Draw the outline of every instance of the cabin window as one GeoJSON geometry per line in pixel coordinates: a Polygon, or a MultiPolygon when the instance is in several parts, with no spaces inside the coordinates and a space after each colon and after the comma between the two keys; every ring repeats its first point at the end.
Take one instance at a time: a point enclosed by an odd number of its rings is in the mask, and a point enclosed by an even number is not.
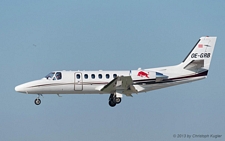
{"type": "Polygon", "coordinates": [[[117,76],[117,74],[113,74],[113,78],[116,78],[117,76]]]}
{"type": "Polygon", "coordinates": [[[80,79],[80,74],[77,74],[76,77],[78,79],[80,79]]]}
{"type": "Polygon", "coordinates": [[[110,75],[108,74],[106,74],[106,78],[109,79],[110,77],[110,75]]]}
{"type": "Polygon", "coordinates": [[[86,79],[88,79],[88,74],[85,74],[84,77],[86,79]]]}
{"type": "Polygon", "coordinates": [[[100,74],[98,75],[99,79],[102,79],[102,74],[100,74]]]}
{"type": "Polygon", "coordinates": [[[95,74],[93,74],[91,75],[92,79],[95,79],[95,74]]]}

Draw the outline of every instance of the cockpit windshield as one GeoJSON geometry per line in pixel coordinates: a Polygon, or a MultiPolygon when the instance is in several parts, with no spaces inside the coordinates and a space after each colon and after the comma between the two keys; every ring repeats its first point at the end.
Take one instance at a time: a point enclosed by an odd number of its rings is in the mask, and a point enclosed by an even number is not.
{"type": "Polygon", "coordinates": [[[62,76],[61,72],[52,72],[45,76],[46,79],[51,80],[58,80],[62,79],[62,76]]]}

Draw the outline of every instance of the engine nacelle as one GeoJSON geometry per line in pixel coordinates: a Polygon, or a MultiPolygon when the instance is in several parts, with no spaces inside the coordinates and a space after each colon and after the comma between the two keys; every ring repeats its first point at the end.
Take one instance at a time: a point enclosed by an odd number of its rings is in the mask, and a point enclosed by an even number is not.
{"type": "Polygon", "coordinates": [[[132,80],[136,80],[145,79],[145,80],[147,79],[156,80],[154,81],[159,82],[165,79],[168,79],[168,76],[164,75],[161,73],[152,71],[144,70],[133,70],[135,71],[131,71],[130,75],[131,75],[132,80]]]}

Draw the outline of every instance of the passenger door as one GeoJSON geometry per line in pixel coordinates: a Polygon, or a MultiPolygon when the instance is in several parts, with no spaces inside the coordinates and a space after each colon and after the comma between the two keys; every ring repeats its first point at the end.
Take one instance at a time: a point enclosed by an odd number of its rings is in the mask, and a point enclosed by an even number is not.
{"type": "Polygon", "coordinates": [[[82,91],[83,89],[83,80],[82,73],[78,73],[80,72],[74,74],[74,90],[77,91],[82,91]]]}

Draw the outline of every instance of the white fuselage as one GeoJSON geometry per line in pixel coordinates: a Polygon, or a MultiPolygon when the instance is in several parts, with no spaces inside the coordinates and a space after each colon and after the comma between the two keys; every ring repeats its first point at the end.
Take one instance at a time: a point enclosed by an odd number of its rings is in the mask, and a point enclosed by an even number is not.
{"type": "Polygon", "coordinates": [[[44,78],[39,80],[33,81],[16,86],[15,91],[30,94],[38,94],[38,96],[35,100],[35,104],[38,105],[42,102],[38,97],[43,94],[110,94],[109,99],[109,105],[113,107],[121,102],[122,95],[131,96],[135,93],[139,93],[167,87],[190,82],[203,79],[207,77],[208,72],[213,53],[214,47],[215,47],[216,37],[201,37],[189,53],[182,62],[178,65],[166,67],[157,68],[132,70],[126,71],[55,71],[50,73],[44,78]]]}
{"type": "Polygon", "coordinates": [[[183,73],[179,72],[179,73],[175,72],[178,70],[173,67],[165,67],[167,68],[150,69],[142,70],[120,71],[56,71],[52,73],[61,73],[61,79],[57,79],[54,75],[52,78],[44,78],[26,83],[20,85],[15,88],[16,91],[29,94],[104,94],[104,92],[100,91],[103,87],[114,79],[118,76],[131,76],[134,86],[140,86],[144,88],[137,92],[139,93],[162,88],[180,84],[189,82],[205,78],[205,75],[194,76],[194,73],[186,70],[179,70],[184,71],[183,73]],[[170,77],[164,81],[156,82],[156,77],[158,77],[153,74],[156,72],[162,73],[165,75],[170,77]],[[138,72],[144,72],[149,75],[142,75],[138,76],[138,72]],[[187,77],[192,76],[194,77],[187,77]]]}

